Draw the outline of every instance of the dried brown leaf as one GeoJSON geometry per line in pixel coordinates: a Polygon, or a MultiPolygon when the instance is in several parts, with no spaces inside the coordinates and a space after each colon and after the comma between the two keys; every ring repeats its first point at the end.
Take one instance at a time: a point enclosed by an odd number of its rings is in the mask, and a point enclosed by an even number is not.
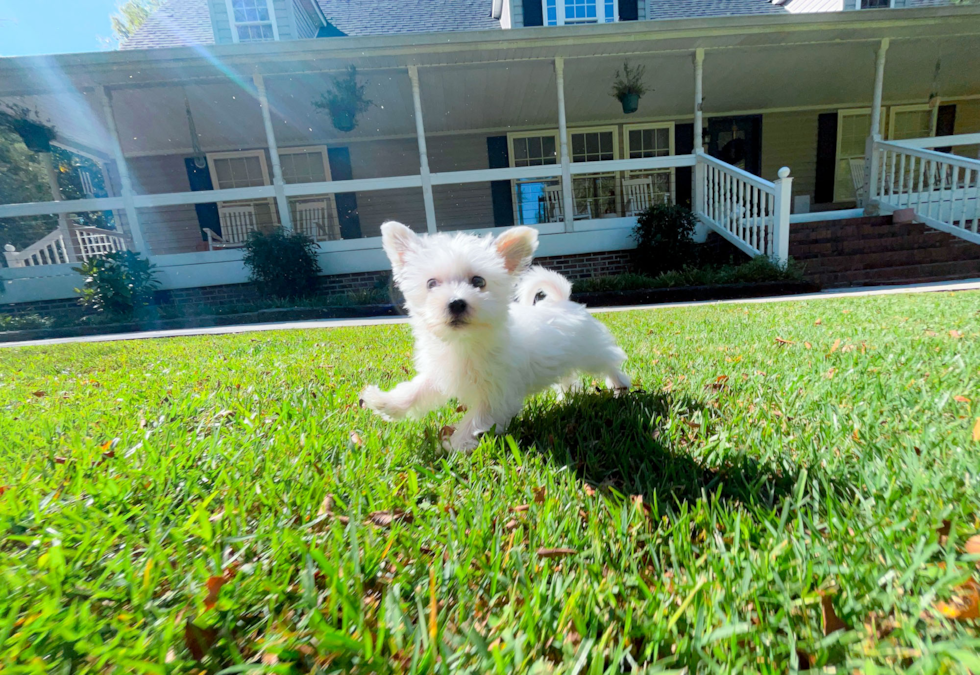
{"type": "Polygon", "coordinates": [[[836,339],[828,353],[828,356],[836,351],[839,347],[841,343],[841,342],[840,338],[836,339]]]}
{"type": "Polygon", "coordinates": [[[57,464],[63,464],[67,463],[68,459],[64,457],[60,456],[55,456],[53,461],[57,464]]]}
{"type": "Polygon", "coordinates": [[[780,344],[789,345],[794,344],[794,342],[777,336],[775,339],[776,343],[780,344]]]}
{"type": "Polygon", "coordinates": [[[186,622],[184,636],[185,644],[192,656],[197,661],[201,662],[214,645],[218,637],[218,631],[214,628],[199,628],[188,618],[186,622]]]}
{"type": "Polygon", "coordinates": [[[370,522],[381,527],[388,527],[395,522],[411,523],[415,520],[412,513],[396,509],[389,511],[378,511],[370,513],[368,517],[370,522]]]}
{"type": "Polygon", "coordinates": [[[212,576],[208,578],[206,585],[208,592],[204,602],[206,609],[212,609],[216,605],[220,590],[227,581],[226,576],[223,575],[219,576],[212,576]]]}
{"type": "Polygon", "coordinates": [[[537,504],[544,504],[546,497],[546,486],[541,486],[534,489],[534,502],[537,504]]]}
{"type": "Polygon", "coordinates": [[[579,551],[569,548],[539,548],[536,554],[540,557],[550,559],[560,558],[576,554],[579,551]]]}
{"type": "Polygon", "coordinates": [[[974,426],[972,434],[972,439],[976,442],[980,442],[980,417],[978,417],[974,426]]]}
{"type": "Polygon", "coordinates": [[[11,489],[8,486],[0,485],[0,496],[1,496],[9,489],[11,489]]]}
{"type": "Polygon", "coordinates": [[[458,413],[465,413],[467,410],[467,406],[464,404],[459,404],[456,409],[457,414],[458,413]]]}
{"type": "Polygon", "coordinates": [[[264,652],[261,657],[261,661],[263,665],[272,666],[279,664],[279,658],[277,654],[272,653],[268,652],[264,652]]]}
{"type": "Polygon", "coordinates": [[[818,318],[814,323],[814,325],[821,325],[823,320],[818,318]]]}
{"type": "Polygon", "coordinates": [[[821,598],[823,629],[824,636],[827,636],[839,630],[850,630],[851,628],[848,624],[838,617],[833,606],[832,599],[829,595],[823,595],[821,598]]]}
{"type": "Polygon", "coordinates": [[[515,513],[525,512],[529,510],[530,507],[529,504],[521,504],[523,505],[518,505],[510,508],[509,511],[515,513]]]}
{"type": "Polygon", "coordinates": [[[954,396],[954,401],[961,403],[969,403],[972,401],[968,397],[960,395],[956,395],[958,396],[954,396]]]}
{"type": "Polygon", "coordinates": [[[964,549],[965,553],[969,555],[980,555],[980,534],[971,537],[965,542],[964,549]]]}
{"type": "Polygon", "coordinates": [[[957,594],[948,603],[941,601],[935,603],[935,609],[946,618],[958,621],[970,621],[980,619],[980,584],[971,579],[959,587],[957,594]]]}
{"type": "Polygon", "coordinates": [[[359,447],[363,446],[364,442],[359,435],[355,432],[350,432],[350,442],[354,445],[359,447]]]}
{"type": "Polygon", "coordinates": [[[37,390],[33,392],[32,391],[32,395],[39,398],[44,397],[48,394],[43,390],[37,390]]]}
{"type": "Polygon", "coordinates": [[[804,342],[804,345],[805,349],[810,350],[812,347],[811,343],[807,342],[804,342]]]}
{"type": "Polygon", "coordinates": [[[583,490],[588,497],[592,497],[596,494],[596,490],[590,485],[586,483],[583,486],[583,490]]]}
{"type": "Polygon", "coordinates": [[[334,499],[332,494],[327,494],[323,500],[317,514],[318,516],[331,515],[334,503],[334,499]]]}
{"type": "Polygon", "coordinates": [[[511,519],[504,526],[505,530],[510,531],[516,529],[519,525],[518,521],[511,519]]]}
{"type": "Polygon", "coordinates": [[[959,339],[963,337],[963,335],[960,331],[954,330],[950,330],[949,333],[950,337],[954,338],[955,339],[959,339]]]}

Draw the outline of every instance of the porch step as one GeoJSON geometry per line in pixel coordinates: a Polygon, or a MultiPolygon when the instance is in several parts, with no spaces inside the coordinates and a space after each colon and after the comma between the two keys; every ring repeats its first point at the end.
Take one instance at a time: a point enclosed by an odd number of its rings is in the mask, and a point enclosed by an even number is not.
{"type": "Polygon", "coordinates": [[[790,237],[790,255],[804,266],[806,278],[827,287],[937,281],[980,277],[980,246],[921,224],[895,224],[890,216],[880,216],[792,225],[790,237]]]}

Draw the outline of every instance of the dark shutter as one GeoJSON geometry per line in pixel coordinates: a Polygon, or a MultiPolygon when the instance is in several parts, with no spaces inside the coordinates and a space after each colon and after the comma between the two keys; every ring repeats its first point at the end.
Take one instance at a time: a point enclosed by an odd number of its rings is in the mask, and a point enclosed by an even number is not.
{"type": "MultiPolygon", "coordinates": [[[[342,239],[354,239],[362,237],[359,218],[356,195],[355,193],[337,193],[335,199],[339,221],[341,235],[342,239]]],[[[328,161],[332,180],[353,180],[349,149],[345,147],[328,148],[328,161]]]]}
{"type": "MultiPolygon", "coordinates": [[[[955,104],[948,104],[939,106],[937,117],[936,136],[949,136],[954,135],[956,108],[955,104]]],[[[936,151],[950,153],[952,152],[952,146],[936,148],[936,151]]]]}
{"type": "MultiPolygon", "coordinates": [[[[204,230],[206,228],[210,229],[221,237],[222,233],[217,203],[207,203],[194,205],[203,241],[208,240],[204,230]]],[[[207,164],[202,168],[198,168],[195,164],[194,158],[185,158],[185,164],[191,191],[201,191],[212,190],[213,186],[207,164]]]]}
{"type": "MultiPolygon", "coordinates": [[[[691,167],[678,167],[675,171],[675,197],[677,205],[692,207],[692,172],[691,167]]],[[[675,155],[681,155],[693,153],[694,143],[694,126],[691,122],[684,124],[675,124],[674,137],[675,155]]]]}
{"type": "Polygon", "coordinates": [[[838,123],[838,112],[831,112],[818,115],[818,128],[814,203],[830,203],[834,201],[838,123]]]}
{"type": "MultiPolygon", "coordinates": [[[[494,223],[495,227],[508,227],[514,225],[514,215],[511,182],[507,180],[491,181],[491,189],[494,223]]],[[[489,169],[509,168],[509,160],[507,136],[496,136],[487,138],[489,169]]]]}
{"type": "Polygon", "coordinates": [[[540,26],[544,25],[542,0],[523,0],[523,24],[525,27],[536,26],[540,26]]]}
{"type": "Polygon", "coordinates": [[[619,21],[634,21],[638,20],[638,0],[619,0],[619,21]]]}

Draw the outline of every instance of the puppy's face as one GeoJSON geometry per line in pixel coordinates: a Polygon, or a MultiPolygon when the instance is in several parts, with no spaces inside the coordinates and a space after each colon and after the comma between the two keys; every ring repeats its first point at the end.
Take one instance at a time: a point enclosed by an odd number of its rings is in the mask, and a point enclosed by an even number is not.
{"type": "Polygon", "coordinates": [[[464,234],[440,234],[420,237],[400,223],[388,222],[382,226],[383,245],[393,267],[395,282],[404,295],[409,310],[431,334],[445,341],[465,340],[483,331],[501,326],[506,320],[517,274],[529,263],[537,244],[537,232],[530,228],[513,228],[495,239],[464,234]]]}

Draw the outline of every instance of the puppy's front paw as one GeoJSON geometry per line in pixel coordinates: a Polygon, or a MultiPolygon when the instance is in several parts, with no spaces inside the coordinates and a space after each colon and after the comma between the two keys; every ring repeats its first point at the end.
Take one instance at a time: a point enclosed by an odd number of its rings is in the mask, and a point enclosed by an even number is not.
{"type": "Polygon", "coordinates": [[[462,452],[468,454],[477,448],[480,442],[480,436],[464,430],[455,430],[448,439],[448,443],[444,438],[443,443],[444,449],[448,445],[448,449],[458,452],[462,452]]]}
{"type": "Polygon", "coordinates": [[[394,421],[395,417],[392,415],[388,405],[388,395],[375,385],[367,385],[360,394],[359,403],[361,407],[366,407],[370,409],[387,421],[394,421]]]}

